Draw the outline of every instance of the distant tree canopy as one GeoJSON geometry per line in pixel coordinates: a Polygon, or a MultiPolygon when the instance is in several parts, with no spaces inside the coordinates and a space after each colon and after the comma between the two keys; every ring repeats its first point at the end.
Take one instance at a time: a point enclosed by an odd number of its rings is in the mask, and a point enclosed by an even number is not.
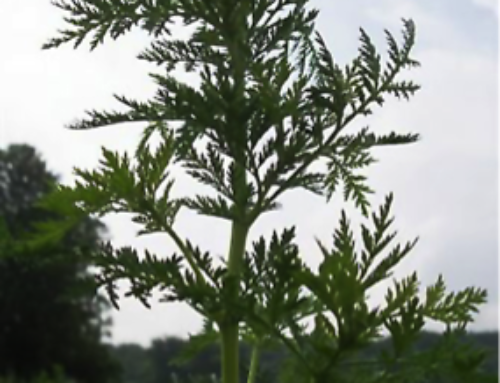
{"type": "MultiPolygon", "coordinates": [[[[149,348],[145,348],[135,344],[124,344],[113,347],[113,353],[123,367],[123,383],[166,383],[211,382],[210,376],[219,376],[219,365],[220,351],[216,344],[211,344],[195,357],[183,364],[177,363],[179,356],[186,352],[190,342],[179,338],[163,338],[154,340],[149,348]]],[[[482,369],[492,376],[491,382],[498,382],[498,332],[482,332],[480,333],[469,333],[462,340],[484,350],[489,354],[482,369]]],[[[286,350],[282,349],[265,351],[261,356],[260,383],[275,383],[287,381],[281,379],[278,372],[280,364],[285,360],[286,350]]],[[[429,332],[423,332],[415,346],[415,350],[425,350],[431,348],[440,338],[441,334],[429,332]]],[[[386,339],[375,343],[370,346],[362,357],[370,358],[384,350],[390,348],[390,341],[386,339]]],[[[240,350],[245,364],[249,364],[249,357],[251,349],[248,344],[240,343],[240,350]]],[[[429,380],[428,383],[442,383],[447,382],[454,383],[454,380],[429,380]]]]}
{"type": "Polygon", "coordinates": [[[65,375],[83,383],[111,382],[118,376],[119,367],[109,353],[108,347],[101,342],[110,323],[102,317],[108,304],[104,299],[87,288],[88,265],[81,255],[95,247],[105,227],[100,221],[88,218],[56,243],[32,249],[11,246],[12,242],[22,245],[26,235],[34,230],[35,224],[60,217],[34,206],[37,200],[50,191],[51,186],[57,177],[50,172],[34,148],[28,145],[11,145],[5,150],[0,150],[0,220],[3,224],[0,239],[0,376],[13,376],[20,379],[31,379],[43,372],[50,373],[57,367],[61,368],[65,375]]]}

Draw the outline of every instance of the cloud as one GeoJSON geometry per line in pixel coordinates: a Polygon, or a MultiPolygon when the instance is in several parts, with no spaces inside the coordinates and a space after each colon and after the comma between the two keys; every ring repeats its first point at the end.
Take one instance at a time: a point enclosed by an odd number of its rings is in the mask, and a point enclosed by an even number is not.
{"type": "Polygon", "coordinates": [[[381,0],[376,3],[372,3],[364,8],[367,21],[371,20],[380,28],[397,28],[401,18],[412,18],[417,24],[417,51],[419,52],[423,49],[452,50],[457,52],[462,49],[495,55],[497,50],[498,20],[494,13],[488,12],[487,8],[475,6],[471,0],[456,0],[451,8],[448,3],[429,0],[381,0]]]}
{"type": "Polygon", "coordinates": [[[498,19],[498,11],[499,9],[497,0],[472,0],[472,3],[476,5],[477,6],[487,9],[487,10],[492,12],[498,19]]]}

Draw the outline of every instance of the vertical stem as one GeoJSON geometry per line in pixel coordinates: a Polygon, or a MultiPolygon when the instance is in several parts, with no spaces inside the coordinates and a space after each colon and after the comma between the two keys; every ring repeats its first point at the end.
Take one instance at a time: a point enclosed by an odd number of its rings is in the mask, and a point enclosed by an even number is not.
{"type": "MultiPolygon", "coordinates": [[[[244,258],[246,243],[249,227],[246,223],[247,219],[247,204],[245,193],[247,187],[246,172],[246,157],[245,148],[247,141],[247,120],[241,115],[245,105],[245,75],[248,64],[247,57],[243,54],[247,41],[247,7],[242,6],[242,2],[236,0],[227,2],[224,6],[231,5],[225,9],[224,22],[225,32],[229,32],[226,38],[230,59],[231,76],[234,81],[233,90],[227,113],[227,122],[230,134],[226,133],[225,137],[232,154],[235,167],[234,206],[237,216],[232,223],[231,237],[228,261],[227,279],[224,288],[231,301],[237,302],[240,294],[239,288],[241,276],[241,266],[244,258]]],[[[239,318],[235,318],[231,312],[226,312],[225,317],[220,326],[222,346],[222,383],[239,383],[239,318]]]]}
{"type": "Polygon", "coordinates": [[[221,350],[222,358],[222,383],[239,383],[239,328],[238,323],[225,326],[221,330],[221,334],[222,346],[221,350]]]}
{"type": "MultiPolygon", "coordinates": [[[[226,321],[220,326],[222,346],[222,383],[239,383],[239,323],[231,318],[231,313],[227,313],[226,321]]],[[[239,293],[239,276],[241,269],[241,265],[244,255],[248,231],[248,227],[234,220],[232,227],[228,266],[228,270],[229,284],[225,287],[229,288],[233,299],[237,300],[239,293]]]]}
{"type": "Polygon", "coordinates": [[[230,246],[228,264],[228,274],[235,276],[239,276],[241,269],[241,265],[243,261],[245,251],[247,235],[248,235],[248,227],[235,220],[232,224],[232,229],[230,246]]]}
{"type": "Polygon", "coordinates": [[[251,359],[250,368],[248,376],[247,383],[255,383],[256,381],[259,364],[260,354],[260,348],[258,344],[255,344],[252,351],[251,359]]]}

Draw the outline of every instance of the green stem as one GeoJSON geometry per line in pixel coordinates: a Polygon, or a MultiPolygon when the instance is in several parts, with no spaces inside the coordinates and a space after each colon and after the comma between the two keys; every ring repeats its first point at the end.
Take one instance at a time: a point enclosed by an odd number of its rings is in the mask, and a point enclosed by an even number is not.
{"type": "MultiPolygon", "coordinates": [[[[229,299],[229,304],[238,302],[240,293],[239,288],[241,276],[241,270],[245,252],[246,243],[249,227],[246,223],[247,207],[245,192],[247,187],[246,172],[246,154],[244,148],[247,141],[247,122],[241,112],[245,107],[245,76],[248,63],[245,53],[247,44],[247,17],[249,10],[244,6],[244,2],[235,2],[233,7],[223,16],[222,29],[229,34],[223,37],[226,40],[230,58],[230,64],[234,86],[227,113],[227,123],[233,133],[235,131],[234,137],[227,136],[235,167],[234,203],[233,207],[237,217],[233,218],[228,262],[228,266],[226,283],[222,288],[227,289],[224,293],[229,299]]],[[[222,383],[239,383],[239,318],[234,316],[227,308],[223,320],[219,323],[222,345],[222,383]]]]}
{"type": "Polygon", "coordinates": [[[161,217],[156,209],[148,200],[142,199],[141,202],[143,206],[153,218],[157,224],[159,228],[163,229],[164,232],[168,234],[175,243],[186,259],[193,272],[194,272],[198,282],[203,285],[207,283],[199,267],[197,262],[189,250],[185,243],[176,232],[171,225],[167,224],[161,217]]]}
{"type": "Polygon", "coordinates": [[[185,257],[189,265],[195,274],[198,282],[202,284],[206,284],[206,281],[196,261],[189,250],[186,245],[182,240],[177,234],[172,227],[168,225],[164,228],[166,232],[176,244],[181,251],[185,257]]]}
{"type": "Polygon", "coordinates": [[[241,270],[241,266],[244,256],[248,231],[248,227],[240,222],[235,221],[232,225],[232,229],[230,246],[228,264],[228,274],[235,276],[239,276],[241,270]]]}
{"type": "Polygon", "coordinates": [[[255,383],[256,381],[258,371],[260,355],[260,348],[258,344],[255,344],[253,348],[251,358],[250,368],[248,376],[247,383],[255,383]]]}
{"type": "MultiPolygon", "coordinates": [[[[226,313],[225,321],[220,326],[222,346],[222,383],[239,383],[239,322],[231,317],[231,313],[226,313]]],[[[228,267],[229,284],[225,287],[230,289],[230,293],[236,302],[239,295],[239,281],[242,263],[245,251],[248,228],[247,226],[236,221],[233,221],[229,254],[228,267]]]]}
{"type": "Polygon", "coordinates": [[[226,325],[221,330],[221,334],[222,346],[221,351],[222,357],[222,383],[239,383],[239,327],[238,322],[234,324],[226,325]]]}

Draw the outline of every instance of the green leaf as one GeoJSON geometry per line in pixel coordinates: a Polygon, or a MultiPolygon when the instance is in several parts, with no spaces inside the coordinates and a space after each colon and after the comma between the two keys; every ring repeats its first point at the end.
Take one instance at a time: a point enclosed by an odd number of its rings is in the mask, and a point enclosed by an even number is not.
{"type": "Polygon", "coordinates": [[[230,206],[226,200],[219,196],[215,198],[210,197],[206,196],[201,196],[199,195],[194,198],[186,198],[182,200],[183,206],[193,210],[199,214],[204,215],[211,216],[224,219],[231,220],[237,219],[238,216],[236,211],[230,206]]]}

